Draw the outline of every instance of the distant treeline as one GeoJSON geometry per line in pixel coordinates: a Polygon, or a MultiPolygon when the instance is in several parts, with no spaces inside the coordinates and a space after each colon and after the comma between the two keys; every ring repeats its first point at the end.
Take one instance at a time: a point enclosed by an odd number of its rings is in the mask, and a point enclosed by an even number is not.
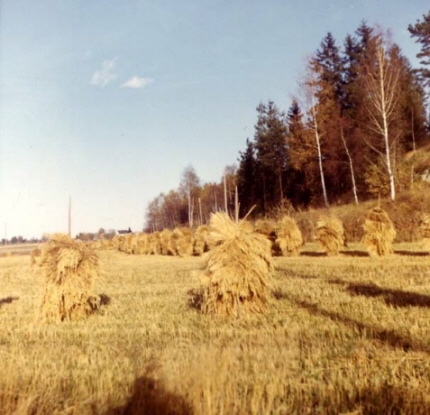
{"type": "Polygon", "coordinates": [[[15,236],[9,239],[4,238],[2,239],[1,240],[1,245],[17,244],[30,243],[38,243],[42,242],[42,239],[39,239],[35,238],[27,239],[21,236],[15,236]]]}
{"type": "Polygon", "coordinates": [[[331,32],[327,34],[316,51],[308,60],[298,87],[298,93],[285,113],[272,100],[258,105],[254,136],[246,140],[246,148],[239,153],[238,168],[229,166],[221,182],[201,184],[192,166],[185,170],[179,188],[166,194],[162,193],[149,204],[147,211],[147,230],[158,230],[188,224],[206,223],[211,212],[223,209],[232,210],[234,205],[234,190],[237,185],[242,216],[254,205],[254,215],[270,215],[276,207],[285,206],[300,209],[361,201],[375,197],[390,197],[394,202],[396,195],[417,185],[420,173],[413,152],[429,142],[429,122],[426,112],[427,92],[430,86],[430,70],[425,66],[430,64],[430,11],[423,21],[409,26],[410,33],[422,46],[422,51],[418,56],[424,66],[420,69],[414,69],[397,44],[391,40],[390,34],[377,27],[369,27],[365,21],[339,47],[331,32]]]}

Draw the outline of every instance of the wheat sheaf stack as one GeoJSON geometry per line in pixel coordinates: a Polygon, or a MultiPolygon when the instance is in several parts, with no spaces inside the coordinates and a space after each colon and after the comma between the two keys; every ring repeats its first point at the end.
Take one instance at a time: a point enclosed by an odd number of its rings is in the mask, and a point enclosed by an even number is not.
{"type": "Polygon", "coordinates": [[[182,257],[188,256],[192,256],[193,252],[194,238],[191,229],[183,227],[179,228],[180,227],[173,229],[173,233],[176,237],[176,246],[177,254],[182,257]]]}
{"type": "Polygon", "coordinates": [[[278,248],[283,256],[298,256],[300,252],[300,248],[303,244],[303,238],[301,232],[293,218],[286,216],[279,222],[275,232],[276,236],[275,243],[278,248]]]}
{"type": "Polygon", "coordinates": [[[396,232],[394,228],[393,224],[388,215],[381,207],[376,207],[369,210],[366,214],[366,218],[363,226],[364,230],[364,235],[362,240],[368,251],[371,256],[382,256],[393,253],[392,244],[396,236],[396,232]]]}
{"type": "Polygon", "coordinates": [[[326,251],[327,255],[332,256],[339,255],[340,248],[347,246],[347,242],[342,222],[337,218],[326,216],[324,216],[319,218],[316,225],[317,231],[315,238],[326,251]]]}
{"type": "Polygon", "coordinates": [[[42,299],[40,309],[40,320],[47,322],[57,322],[83,319],[100,307],[100,298],[92,294],[93,282],[99,275],[98,257],[93,249],[81,241],[71,239],[68,235],[57,233],[46,236],[49,240],[42,249],[40,255],[34,263],[35,272],[44,279],[45,290],[42,299]]]}
{"type": "Polygon", "coordinates": [[[419,227],[422,235],[423,241],[423,245],[426,250],[430,250],[430,214],[424,212],[421,216],[419,223],[419,227]]]}
{"type": "Polygon", "coordinates": [[[194,242],[193,251],[194,255],[200,256],[202,255],[209,250],[209,245],[208,240],[210,231],[209,226],[205,225],[200,225],[196,230],[194,234],[194,242]]]}
{"type": "Polygon", "coordinates": [[[207,266],[204,275],[206,282],[203,288],[202,312],[206,313],[225,316],[238,316],[248,313],[261,313],[266,312],[269,298],[269,288],[270,278],[274,268],[270,242],[265,236],[251,231],[251,227],[243,220],[236,223],[223,211],[212,215],[210,222],[210,238],[216,246],[208,254],[207,266]]]}

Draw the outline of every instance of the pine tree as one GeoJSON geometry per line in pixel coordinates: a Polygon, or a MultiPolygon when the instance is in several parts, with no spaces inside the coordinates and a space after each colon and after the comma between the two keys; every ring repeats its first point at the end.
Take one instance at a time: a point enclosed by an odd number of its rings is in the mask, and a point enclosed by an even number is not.
{"type": "Polygon", "coordinates": [[[287,197],[295,207],[307,207],[310,203],[312,199],[312,195],[315,190],[312,186],[316,171],[315,166],[313,162],[314,156],[312,149],[312,144],[309,143],[309,135],[305,128],[303,120],[303,114],[297,100],[294,98],[287,114],[288,136],[287,144],[288,148],[289,160],[287,191],[287,197]]]}
{"type": "Polygon", "coordinates": [[[418,70],[424,87],[428,88],[430,94],[430,11],[425,15],[423,15],[422,21],[417,20],[416,25],[409,25],[408,29],[411,34],[411,36],[416,38],[416,43],[421,44],[421,51],[417,54],[417,58],[421,59],[420,63],[424,66],[418,70]]]}
{"type": "MultiPolygon", "coordinates": [[[[337,102],[341,101],[344,94],[343,90],[342,71],[343,67],[341,58],[335,40],[330,32],[328,33],[321,43],[320,47],[317,51],[314,58],[311,62],[311,65],[315,71],[319,74],[319,80],[330,88],[330,93],[337,102]]],[[[318,98],[322,98],[319,95],[318,98]]]]}
{"type": "Polygon", "coordinates": [[[246,141],[246,151],[238,153],[240,154],[238,161],[239,161],[239,165],[236,177],[237,178],[238,194],[240,202],[240,212],[242,216],[248,212],[254,204],[257,204],[257,211],[262,209],[262,206],[258,206],[259,204],[257,199],[256,188],[257,162],[255,156],[255,149],[253,144],[248,138],[246,141]]]}
{"type": "Polygon", "coordinates": [[[285,119],[285,114],[277,108],[273,101],[269,101],[267,105],[261,104],[257,107],[258,119],[255,126],[254,143],[256,162],[256,167],[258,188],[262,191],[263,210],[266,214],[275,204],[282,202],[284,195],[284,184],[287,167],[287,127],[285,119]]]}

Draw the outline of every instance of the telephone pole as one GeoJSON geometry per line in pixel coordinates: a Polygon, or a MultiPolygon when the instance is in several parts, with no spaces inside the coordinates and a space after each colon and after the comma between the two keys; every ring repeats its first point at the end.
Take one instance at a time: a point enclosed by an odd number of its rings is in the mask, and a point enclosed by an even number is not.
{"type": "Polygon", "coordinates": [[[70,238],[71,236],[71,198],[69,195],[69,199],[68,214],[68,234],[70,238]]]}

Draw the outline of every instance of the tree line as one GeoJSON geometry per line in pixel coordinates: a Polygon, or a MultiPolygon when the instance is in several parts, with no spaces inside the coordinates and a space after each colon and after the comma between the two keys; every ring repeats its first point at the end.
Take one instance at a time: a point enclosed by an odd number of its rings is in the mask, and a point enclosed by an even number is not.
{"type": "Polygon", "coordinates": [[[167,228],[172,229],[182,225],[186,225],[191,227],[206,224],[209,220],[211,213],[221,210],[233,211],[234,207],[234,199],[236,183],[236,166],[232,165],[226,166],[221,180],[218,182],[210,182],[202,184],[193,166],[189,165],[182,173],[180,183],[177,190],[171,190],[167,193],[161,193],[148,204],[146,215],[146,226],[145,230],[149,232],[161,230],[167,228]]]}
{"type": "Polygon", "coordinates": [[[298,86],[298,92],[287,111],[282,110],[272,100],[258,105],[254,136],[247,139],[245,149],[239,153],[238,168],[229,165],[220,183],[207,183],[202,185],[192,166],[184,170],[178,190],[172,190],[167,194],[162,193],[149,203],[147,211],[147,230],[156,230],[187,224],[191,226],[206,223],[212,211],[234,209],[234,190],[237,185],[242,216],[255,206],[254,215],[267,215],[277,207],[287,204],[297,209],[360,201],[373,197],[389,197],[394,201],[398,193],[413,187],[417,181],[413,151],[429,142],[429,122],[426,110],[430,87],[430,12],[408,28],[411,35],[421,46],[419,57],[422,68],[414,68],[388,32],[362,22],[352,35],[347,35],[340,47],[330,32],[323,38],[319,47],[307,61],[298,86]]]}

